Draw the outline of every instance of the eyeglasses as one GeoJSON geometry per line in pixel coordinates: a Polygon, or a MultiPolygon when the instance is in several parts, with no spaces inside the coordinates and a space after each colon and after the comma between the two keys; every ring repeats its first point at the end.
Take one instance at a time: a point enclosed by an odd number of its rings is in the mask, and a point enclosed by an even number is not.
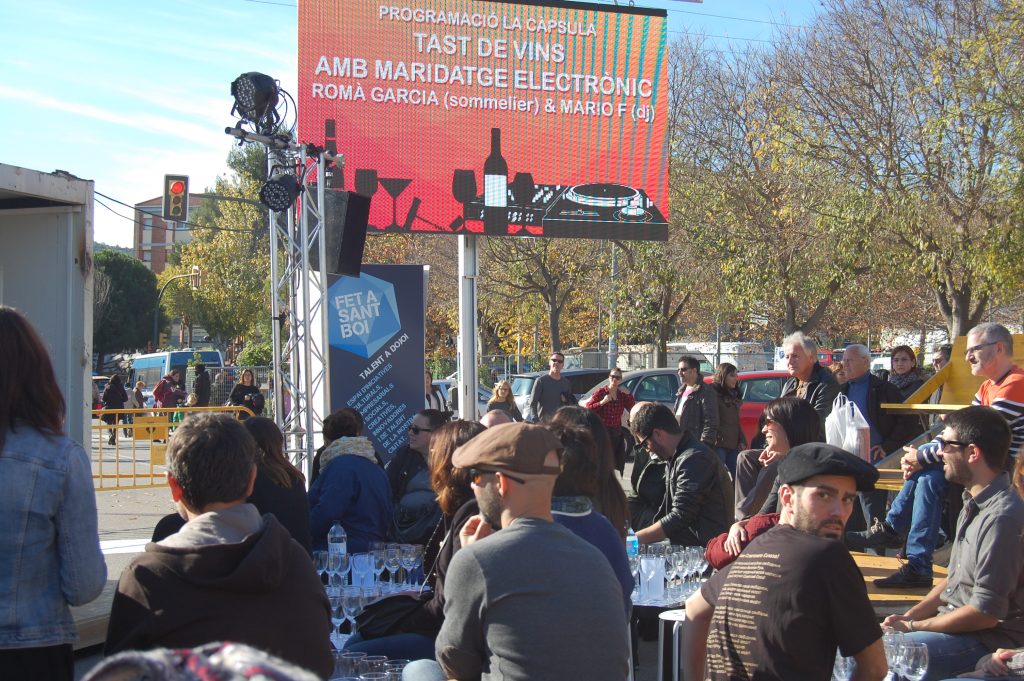
{"type": "Polygon", "coordinates": [[[470,479],[473,485],[480,487],[482,478],[484,475],[493,474],[500,474],[505,477],[520,484],[524,484],[527,482],[524,479],[513,476],[503,471],[497,470],[489,470],[474,468],[470,468],[469,473],[470,479]]]}
{"type": "Polygon", "coordinates": [[[636,447],[642,451],[646,449],[649,442],[653,434],[642,438],[641,440],[637,442],[636,447]]]}
{"type": "Polygon", "coordinates": [[[415,434],[413,435],[418,435],[422,432],[432,432],[432,429],[427,428],[423,428],[413,425],[411,425],[408,429],[410,433],[415,434]]]}
{"type": "Polygon", "coordinates": [[[678,369],[677,368],[677,373],[683,374],[694,369],[691,367],[682,367],[678,369]]]}
{"type": "Polygon", "coordinates": [[[552,364],[553,363],[563,364],[565,360],[557,358],[552,358],[549,360],[552,364]]]}
{"type": "Polygon", "coordinates": [[[970,356],[977,353],[980,350],[986,347],[991,346],[996,344],[998,342],[990,342],[986,343],[983,343],[973,346],[966,348],[965,356],[970,356]]]}
{"type": "Polygon", "coordinates": [[[972,443],[968,443],[954,440],[947,440],[941,437],[936,437],[935,441],[938,445],[940,451],[945,451],[949,447],[963,448],[970,445],[972,443]]]}

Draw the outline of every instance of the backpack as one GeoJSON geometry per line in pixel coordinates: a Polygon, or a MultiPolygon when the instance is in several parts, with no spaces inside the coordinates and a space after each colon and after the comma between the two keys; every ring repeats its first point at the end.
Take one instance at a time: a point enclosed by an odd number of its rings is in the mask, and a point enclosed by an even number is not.
{"type": "Polygon", "coordinates": [[[169,384],[166,379],[162,378],[154,388],[153,392],[153,396],[157,406],[163,406],[164,399],[169,389],[169,384]]]}

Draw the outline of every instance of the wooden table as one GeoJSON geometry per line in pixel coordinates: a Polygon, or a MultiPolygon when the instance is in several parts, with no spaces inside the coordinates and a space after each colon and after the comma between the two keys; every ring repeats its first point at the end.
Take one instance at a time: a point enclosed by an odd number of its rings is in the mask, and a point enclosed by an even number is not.
{"type": "MultiPolygon", "coordinates": [[[[873,584],[873,580],[893,574],[900,567],[900,561],[894,557],[879,556],[856,552],[850,552],[865,578],[868,595],[877,616],[881,619],[892,614],[901,614],[925,597],[931,589],[926,587],[917,588],[879,589],[873,584]]],[[[947,576],[947,569],[936,565],[933,569],[933,584],[947,576]]]]}

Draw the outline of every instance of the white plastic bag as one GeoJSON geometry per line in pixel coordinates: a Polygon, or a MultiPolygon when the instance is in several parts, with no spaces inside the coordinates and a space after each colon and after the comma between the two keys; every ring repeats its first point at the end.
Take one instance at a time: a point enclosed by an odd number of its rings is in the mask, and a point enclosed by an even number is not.
{"type": "Polygon", "coordinates": [[[832,411],[826,420],[826,443],[839,447],[861,458],[867,462],[871,462],[871,447],[870,426],[858,407],[844,395],[840,394],[834,399],[832,411]]]}

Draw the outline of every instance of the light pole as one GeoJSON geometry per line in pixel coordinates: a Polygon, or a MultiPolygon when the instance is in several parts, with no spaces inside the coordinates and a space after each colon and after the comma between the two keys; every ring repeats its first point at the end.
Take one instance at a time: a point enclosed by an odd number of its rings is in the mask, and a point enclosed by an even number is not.
{"type": "Polygon", "coordinates": [[[158,323],[160,307],[160,301],[164,292],[169,284],[174,281],[186,278],[191,280],[191,285],[194,290],[199,288],[201,277],[201,270],[199,266],[193,264],[190,273],[173,276],[164,283],[159,290],[154,313],[153,330],[153,350],[155,351],[158,346],[158,323]]]}

